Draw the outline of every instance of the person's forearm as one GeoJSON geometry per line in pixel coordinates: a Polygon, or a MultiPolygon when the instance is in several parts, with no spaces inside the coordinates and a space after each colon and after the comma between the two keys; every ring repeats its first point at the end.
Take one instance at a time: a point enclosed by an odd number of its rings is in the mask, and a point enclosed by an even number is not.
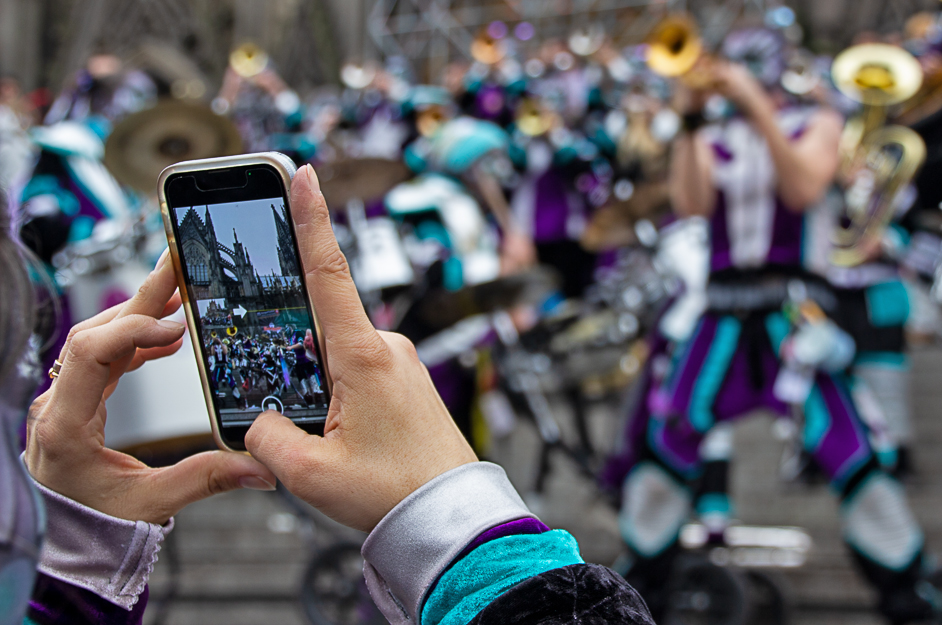
{"type": "Polygon", "coordinates": [[[561,530],[552,531],[528,511],[500,468],[490,463],[469,463],[442,475],[417,490],[386,516],[369,536],[363,547],[367,585],[378,607],[392,624],[443,625],[519,622],[567,622],[574,601],[585,604],[583,618],[600,622],[653,625],[649,613],[638,595],[619,575],[600,566],[583,563],[575,538],[561,530]]]}
{"type": "Polygon", "coordinates": [[[776,170],[779,197],[786,206],[794,210],[802,210],[817,200],[824,191],[831,177],[826,174],[827,168],[822,168],[816,160],[803,158],[792,141],[781,131],[776,118],[776,109],[771,99],[767,97],[759,101],[749,116],[755,126],[766,140],[776,170]]]}
{"type": "Polygon", "coordinates": [[[693,133],[685,132],[675,142],[672,149],[669,177],[670,183],[670,198],[674,210],[679,216],[707,215],[712,212],[715,202],[715,192],[710,175],[709,157],[709,147],[693,133]]]}
{"type": "Polygon", "coordinates": [[[505,233],[515,228],[510,207],[498,182],[494,177],[479,167],[474,167],[473,176],[487,205],[501,229],[505,233]]]}
{"type": "Polygon", "coordinates": [[[147,583],[162,542],[173,526],[172,520],[164,526],[139,521],[135,522],[113,517],[87,507],[47,488],[33,479],[42,497],[47,514],[46,534],[38,568],[40,575],[48,578],[44,592],[34,596],[31,612],[52,610],[57,602],[55,598],[65,594],[83,597],[82,605],[93,611],[114,613],[114,617],[106,623],[139,623],[146,597],[147,583]]]}

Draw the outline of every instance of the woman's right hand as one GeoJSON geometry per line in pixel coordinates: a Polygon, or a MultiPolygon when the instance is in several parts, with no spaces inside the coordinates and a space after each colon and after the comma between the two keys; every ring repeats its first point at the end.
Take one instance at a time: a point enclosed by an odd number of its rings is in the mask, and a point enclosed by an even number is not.
{"type": "Polygon", "coordinates": [[[118,518],[162,525],[184,506],[217,493],[241,487],[268,490],[274,488],[274,478],[268,469],[244,454],[219,451],[200,453],[167,467],[152,468],[134,458],[106,446],[104,428],[107,417],[106,402],[122,375],[154,359],[174,353],[183,341],[184,325],[164,318],[180,306],[173,269],[166,253],[133,298],[73,327],[59,357],[62,369],[50,389],[32,404],[28,418],[25,462],[32,477],[48,488],[83,505],[118,518]]]}
{"type": "Polygon", "coordinates": [[[246,436],[246,445],[253,456],[271,469],[290,491],[343,524],[368,532],[400,501],[434,477],[478,459],[454,423],[410,341],[401,335],[376,331],[364,311],[346,261],[334,237],[327,208],[313,169],[308,165],[295,174],[291,194],[291,212],[295,221],[306,281],[325,339],[333,392],[323,436],[309,435],[277,412],[269,411],[258,417],[246,436]]]}

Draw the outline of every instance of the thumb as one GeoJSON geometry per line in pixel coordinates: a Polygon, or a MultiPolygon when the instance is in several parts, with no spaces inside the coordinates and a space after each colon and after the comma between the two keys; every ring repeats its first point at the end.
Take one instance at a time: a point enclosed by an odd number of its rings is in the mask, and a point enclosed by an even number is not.
{"type": "Polygon", "coordinates": [[[161,494],[154,499],[161,502],[161,507],[153,512],[154,519],[144,519],[161,524],[166,523],[169,518],[188,505],[216,494],[240,488],[259,490],[275,490],[276,479],[270,470],[254,459],[244,454],[221,451],[199,453],[183,460],[174,465],[156,470],[148,487],[161,494]]]}
{"type": "Polygon", "coordinates": [[[321,472],[330,462],[326,456],[330,446],[322,437],[308,434],[299,428],[289,419],[274,411],[266,411],[256,418],[245,437],[245,444],[252,456],[269,468],[288,489],[293,492],[304,482],[310,480],[311,476],[321,472]]]}

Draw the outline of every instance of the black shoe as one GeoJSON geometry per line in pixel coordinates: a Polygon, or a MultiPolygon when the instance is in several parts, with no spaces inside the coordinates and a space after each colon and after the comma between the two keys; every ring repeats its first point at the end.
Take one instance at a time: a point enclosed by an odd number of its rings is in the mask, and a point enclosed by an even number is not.
{"type": "Polygon", "coordinates": [[[890,473],[898,480],[904,481],[915,476],[916,472],[911,449],[907,446],[900,446],[897,451],[897,459],[895,465],[890,473]]]}
{"type": "Polygon", "coordinates": [[[900,588],[891,593],[884,594],[880,599],[878,609],[893,625],[937,624],[941,622],[939,608],[937,604],[939,593],[929,582],[919,582],[915,588],[900,588]]]}

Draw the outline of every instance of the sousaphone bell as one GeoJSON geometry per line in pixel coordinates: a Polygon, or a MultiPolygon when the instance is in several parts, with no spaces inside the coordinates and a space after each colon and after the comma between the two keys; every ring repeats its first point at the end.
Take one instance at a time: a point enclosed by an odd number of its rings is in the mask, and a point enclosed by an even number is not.
{"type": "Polygon", "coordinates": [[[834,59],[831,70],[833,81],[838,90],[853,100],[872,106],[888,106],[900,103],[915,95],[921,86],[923,74],[918,61],[914,56],[899,46],[879,43],[869,43],[852,46],[843,51],[834,59]]]}

